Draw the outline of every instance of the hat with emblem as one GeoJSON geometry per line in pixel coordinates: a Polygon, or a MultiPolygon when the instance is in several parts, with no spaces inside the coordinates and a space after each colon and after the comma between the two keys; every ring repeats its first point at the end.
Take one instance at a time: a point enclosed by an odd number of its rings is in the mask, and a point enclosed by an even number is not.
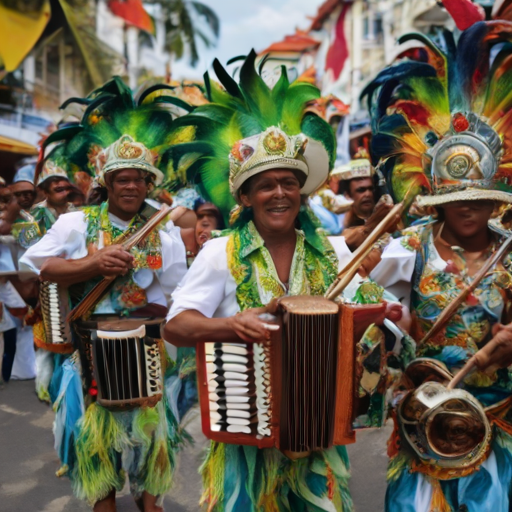
{"type": "Polygon", "coordinates": [[[255,67],[256,52],[251,51],[240,68],[239,81],[235,81],[216,59],[212,65],[221,86],[205,74],[205,85],[210,103],[198,106],[192,113],[177,120],[178,125],[196,128],[195,142],[179,144],[172,148],[168,156],[168,169],[178,169],[180,160],[194,159],[187,172],[187,178],[198,186],[201,196],[217,205],[227,222],[229,213],[240,199],[239,194],[242,184],[257,174],[272,169],[290,169],[303,175],[301,193],[310,194],[320,187],[326,180],[334,161],[336,140],[332,128],[324,119],[307,110],[309,103],[321,97],[318,88],[306,82],[289,82],[286,69],[282,67],[281,76],[272,88],[267,85],[255,67]]]}
{"type": "Polygon", "coordinates": [[[512,23],[506,21],[494,22],[481,21],[463,31],[456,44],[453,33],[446,31],[438,35],[442,40],[439,46],[422,34],[410,34],[402,37],[400,43],[418,39],[425,49],[420,60],[403,60],[383,70],[363,92],[368,98],[372,121],[372,155],[377,158],[396,199],[400,201],[412,186],[420,195],[417,202],[423,206],[438,206],[456,201],[485,200],[512,203],[512,93],[508,85],[512,79],[510,35],[512,31],[512,23]]]}
{"type": "Polygon", "coordinates": [[[99,170],[99,179],[100,183],[104,184],[104,177],[109,173],[123,169],[138,169],[153,174],[155,178],[155,184],[158,185],[163,181],[163,174],[154,164],[158,155],[149,150],[144,144],[135,141],[132,136],[125,134],[109,146],[97,156],[97,166],[99,170]]]}

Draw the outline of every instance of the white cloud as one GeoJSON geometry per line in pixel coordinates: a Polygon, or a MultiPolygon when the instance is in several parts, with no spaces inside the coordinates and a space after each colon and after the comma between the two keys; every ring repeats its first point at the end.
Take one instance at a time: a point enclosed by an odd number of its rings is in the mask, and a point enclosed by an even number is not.
{"type": "Polygon", "coordinates": [[[294,33],[296,28],[307,29],[311,23],[307,17],[316,15],[318,6],[322,4],[324,0],[202,0],[216,11],[221,21],[221,35],[217,47],[209,50],[202,48],[200,61],[196,68],[191,68],[184,59],[173,64],[172,72],[175,79],[193,78],[197,79],[201,78],[205,70],[209,67],[216,56],[224,64],[229,59],[234,56],[246,54],[253,48],[257,51],[261,51],[274,42],[281,40],[286,35],[294,33]]]}

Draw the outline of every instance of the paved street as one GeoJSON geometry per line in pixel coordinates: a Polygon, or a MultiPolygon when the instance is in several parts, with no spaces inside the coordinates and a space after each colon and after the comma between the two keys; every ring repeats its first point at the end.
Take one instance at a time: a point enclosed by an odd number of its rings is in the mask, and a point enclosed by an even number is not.
{"type": "MultiPolygon", "coordinates": [[[[64,511],[83,512],[90,510],[87,505],[75,499],[71,494],[69,482],[66,478],[57,478],[54,473],[58,468],[58,459],[53,449],[52,425],[53,414],[50,408],[36,399],[33,381],[12,381],[0,391],[0,512],[60,512],[64,511]]],[[[377,512],[383,509],[383,499],[385,490],[386,440],[389,434],[389,427],[381,431],[366,432],[358,435],[358,443],[349,447],[353,478],[351,484],[352,492],[357,512],[377,512]]],[[[191,512],[199,510],[200,480],[197,471],[206,442],[201,433],[197,414],[193,414],[189,419],[188,429],[196,441],[194,447],[189,447],[181,454],[174,487],[165,500],[165,511],[170,512],[191,512]]],[[[118,511],[123,512],[137,512],[127,488],[118,496],[118,511]]]]}

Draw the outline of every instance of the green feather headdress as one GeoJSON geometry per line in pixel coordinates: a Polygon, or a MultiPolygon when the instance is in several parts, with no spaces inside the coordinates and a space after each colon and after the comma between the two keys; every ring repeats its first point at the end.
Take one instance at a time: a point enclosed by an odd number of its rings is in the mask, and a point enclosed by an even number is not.
{"type": "Polygon", "coordinates": [[[197,184],[202,196],[216,204],[227,220],[230,211],[236,203],[237,183],[234,188],[233,172],[236,165],[233,161],[238,156],[240,167],[247,166],[250,159],[256,156],[257,151],[264,151],[269,159],[265,163],[277,167],[288,160],[308,158],[308,151],[316,150],[323,160],[325,169],[320,165],[308,169],[309,173],[326,173],[319,177],[315,174],[318,188],[326,179],[335,157],[335,137],[329,124],[316,115],[305,112],[308,102],[320,98],[320,91],[314,85],[301,82],[290,83],[283,65],[280,79],[271,90],[255,68],[256,53],[252,51],[241,66],[239,84],[227,73],[218,60],[214,60],[213,67],[222,87],[210,79],[209,74],[205,73],[205,86],[210,103],[196,108],[189,114],[176,120],[176,125],[182,127],[195,127],[195,141],[174,145],[164,157],[168,177],[176,176],[177,170],[186,168],[187,181],[197,184]],[[258,136],[264,132],[271,133],[266,141],[255,137],[257,144],[243,142],[252,136],[258,136]],[[308,139],[303,149],[304,139],[308,139]]]}
{"type": "Polygon", "coordinates": [[[367,96],[372,122],[372,154],[380,163],[396,199],[400,201],[411,187],[424,196],[419,198],[420,205],[441,205],[452,201],[487,199],[512,203],[512,23],[503,21],[477,22],[462,33],[457,42],[451,32],[444,30],[440,47],[422,34],[411,34],[401,37],[400,42],[416,39],[425,45],[423,59],[402,61],[383,70],[362,93],[367,96]]]}
{"type": "Polygon", "coordinates": [[[159,96],[150,101],[148,95],[166,86],[157,86],[143,92],[137,102],[130,90],[119,77],[115,77],[103,86],[95,90],[87,98],[72,98],[61,105],[62,110],[72,103],[82,105],[84,109],[82,119],[78,122],[64,127],[50,135],[43,143],[42,152],[52,143],[60,142],[59,157],[67,162],[68,167],[77,168],[101,179],[103,169],[112,169],[131,166],[152,172],[160,182],[163,174],[157,167],[161,156],[176,140],[192,140],[193,130],[186,131],[187,135],[183,136],[184,129],[173,126],[173,116],[165,104],[176,104],[179,99],[168,96],[159,96]],[[112,165],[105,166],[107,158],[112,165]]]}

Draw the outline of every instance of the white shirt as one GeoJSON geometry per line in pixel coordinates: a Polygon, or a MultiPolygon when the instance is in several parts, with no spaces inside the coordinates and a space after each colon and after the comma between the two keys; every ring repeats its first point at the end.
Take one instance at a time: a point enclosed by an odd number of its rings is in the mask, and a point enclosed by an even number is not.
{"type": "Polygon", "coordinates": [[[14,308],[22,308],[26,307],[26,304],[10,281],[0,279],[0,303],[3,304],[3,315],[0,315],[0,332],[4,332],[13,328],[16,327],[14,318],[7,309],[7,307],[14,308]]]}
{"type": "MultiPolygon", "coordinates": [[[[134,282],[146,291],[148,303],[159,304],[168,307],[172,293],[187,271],[186,260],[186,250],[180,234],[180,229],[175,226],[172,221],[168,221],[164,229],[159,231],[162,249],[162,266],[160,270],[140,269],[134,273],[134,282]]],[[[66,259],[79,259],[88,255],[86,244],[86,235],[87,225],[84,214],[81,210],[61,215],[55,223],[39,242],[29,248],[20,260],[20,270],[31,270],[38,273],[46,259],[53,257],[58,257],[66,259]]],[[[95,314],[106,314],[115,312],[110,303],[110,299],[107,295],[98,305],[95,310],[95,314]]],[[[127,229],[129,222],[124,221],[109,213],[109,218],[112,224],[123,231],[127,229]]]]}
{"type": "MultiPolygon", "coordinates": [[[[167,317],[167,322],[185,310],[197,310],[207,318],[232,316],[238,312],[239,308],[236,298],[236,283],[229,269],[226,247],[229,238],[227,236],[211,240],[204,245],[186,275],[173,294],[173,303],[167,317]]],[[[351,260],[352,254],[347,246],[343,237],[328,237],[338,257],[340,270],[351,260]]],[[[262,304],[269,302],[262,299],[262,304]]]]}
{"type": "Polygon", "coordinates": [[[393,239],[384,249],[381,260],[370,274],[370,278],[401,300],[404,305],[409,306],[412,286],[411,281],[416,261],[416,251],[412,251],[402,246],[402,238],[393,239]]]}

